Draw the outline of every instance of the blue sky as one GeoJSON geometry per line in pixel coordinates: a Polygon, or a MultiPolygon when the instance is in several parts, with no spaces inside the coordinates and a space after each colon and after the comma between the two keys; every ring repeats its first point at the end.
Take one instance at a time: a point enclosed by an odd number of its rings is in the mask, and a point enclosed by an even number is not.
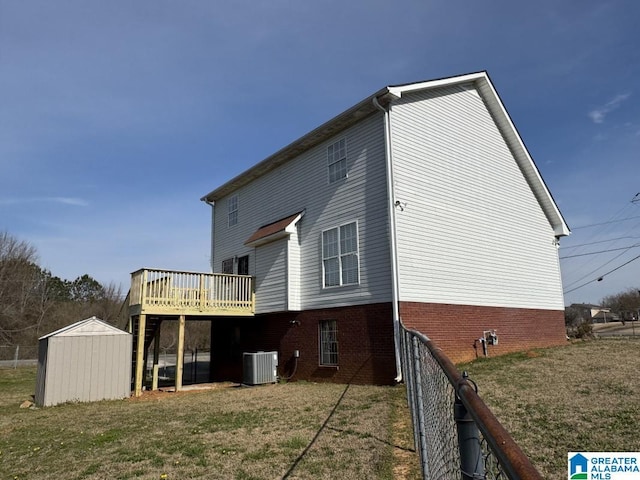
{"type": "MultiPolygon", "coordinates": [[[[561,256],[624,247],[640,242],[640,217],[596,227],[575,228],[640,215],[640,203],[630,203],[640,188],[640,93],[637,86],[640,69],[640,3],[633,1],[448,2],[444,1],[314,1],[285,0],[220,2],[187,0],[173,1],[0,0],[0,228],[36,246],[42,266],[68,280],[88,272],[100,281],[121,283],[126,292],[130,272],[144,266],[209,271],[210,208],[198,199],[217,186],[384,86],[487,70],[574,234],[562,242],[561,256]],[[578,245],[620,237],[624,239],[571,248],[578,245]]],[[[566,302],[598,302],[603,296],[640,284],[640,259],[605,275],[609,271],[640,254],[639,248],[561,260],[567,288],[566,302]]]]}

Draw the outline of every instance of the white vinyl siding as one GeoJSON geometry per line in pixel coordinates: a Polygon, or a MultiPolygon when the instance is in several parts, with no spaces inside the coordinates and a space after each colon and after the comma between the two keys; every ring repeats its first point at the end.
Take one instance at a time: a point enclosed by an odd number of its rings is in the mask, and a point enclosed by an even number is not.
{"type": "Polygon", "coordinates": [[[256,313],[261,313],[277,311],[285,311],[287,306],[286,298],[287,276],[286,266],[287,262],[287,239],[285,238],[261,246],[256,248],[256,292],[260,292],[260,295],[256,295],[256,313]]]}
{"type": "Polygon", "coordinates": [[[395,198],[403,204],[403,209],[396,209],[401,301],[409,301],[528,308],[563,309],[563,302],[554,232],[482,100],[473,88],[452,87],[435,91],[407,94],[393,107],[391,116],[395,198]]]}
{"type": "MultiPolygon", "coordinates": [[[[301,211],[306,211],[297,232],[297,244],[289,244],[289,252],[299,258],[297,264],[289,257],[290,271],[277,277],[271,274],[265,282],[265,270],[256,271],[256,302],[265,301],[264,296],[274,294],[270,282],[289,284],[289,308],[302,310],[391,301],[391,282],[388,240],[383,114],[374,114],[342,132],[335,138],[314,147],[234,192],[242,201],[242,219],[234,229],[226,229],[227,213],[226,208],[215,208],[215,226],[214,265],[220,266],[223,258],[250,254],[250,269],[254,269],[253,255],[259,256],[261,247],[249,248],[243,244],[259,227],[301,211]],[[324,289],[322,269],[322,231],[354,220],[358,219],[359,251],[359,283],[341,288],[324,289]],[[342,138],[346,140],[349,149],[348,182],[318,183],[318,178],[327,178],[327,147],[342,138]]],[[[276,308],[276,301],[268,300],[261,305],[265,308],[276,308]]],[[[224,198],[215,202],[224,205],[224,198]]]]}

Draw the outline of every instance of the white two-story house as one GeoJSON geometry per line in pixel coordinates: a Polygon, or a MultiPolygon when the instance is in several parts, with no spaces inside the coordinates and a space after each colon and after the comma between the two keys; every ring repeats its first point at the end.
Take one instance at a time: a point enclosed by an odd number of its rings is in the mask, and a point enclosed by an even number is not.
{"type": "Polygon", "coordinates": [[[384,88],[202,197],[212,208],[212,234],[211,253],[213,272],[252,275],[255,282],[255,317],[236,316],[212,322],[213,363],[240,362],[239,351],[278,350],[282,375],[305,379],[363,383],[390,383],[401,377],[397,360],[397,334],[400,322],[429,336],[456,362],[477,356],[477,340],[487,331],[496,331],[499,341],[492,352],[498,353],[565,343],[564,306],[557,249],[559,238],[570,233],[565,221],[485,71],[455,77],[384,88]]]}

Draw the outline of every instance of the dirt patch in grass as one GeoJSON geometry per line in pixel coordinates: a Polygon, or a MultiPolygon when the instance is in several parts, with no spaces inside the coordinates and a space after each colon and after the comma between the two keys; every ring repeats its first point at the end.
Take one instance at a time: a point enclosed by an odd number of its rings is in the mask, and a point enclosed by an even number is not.
{"type": "Polygon", "coordinates": [[[603,339],[576,342],[568,346],[518,354],[481,360],[461,366],[479,386],[479,393],[545,478],[567,478],[567,452],[572,451],[640,451],[640,384],[638,377],[640,370],[640,339],[603,339]]]}
{"type": "Polygon", "coordinates": [[[19,404],[33,393],[35,385],[35,368],[20,368],[16,370],[0,369],[0,478],[23,479],[61,478],[70,479],[188,479],[192,478],[223,479],[326,478],[361,479],[393,479],[395,441],[391,419],[408,415],[404,398],[404,387],[351,386],[300,382],[249,388],[230,387],[174,393],[161,392],[145,394],[141,399],[70,404],[38,409],[20,409],[19,404]]]}

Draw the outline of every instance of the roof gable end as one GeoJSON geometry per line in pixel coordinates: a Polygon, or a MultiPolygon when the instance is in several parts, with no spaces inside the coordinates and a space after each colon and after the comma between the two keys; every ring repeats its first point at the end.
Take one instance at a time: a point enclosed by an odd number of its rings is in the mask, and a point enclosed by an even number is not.
{"type": "Polygon", "coordinates": [[[277,167],[293,159],[305,151],[326,140],[359,121],[379,111],[376,105],[388,106],[405,94],[422,90],[434,89],[469,83],[476,87],[498,127],[557,237],[569,235],[570,231],[559,209],[493,85],[486,71],[482,71],[463,75],[413,83],[385,87],[259,163],[201,198],[204,202],[215,202],[277,167]]]}
{"type": "Polygon", "coordinates": [[[113,326],[94,316],[67,326],[43,336],[39,340],[55,336],[60,337],[104,335],[128,335],[130,334],[113,326]]]}

